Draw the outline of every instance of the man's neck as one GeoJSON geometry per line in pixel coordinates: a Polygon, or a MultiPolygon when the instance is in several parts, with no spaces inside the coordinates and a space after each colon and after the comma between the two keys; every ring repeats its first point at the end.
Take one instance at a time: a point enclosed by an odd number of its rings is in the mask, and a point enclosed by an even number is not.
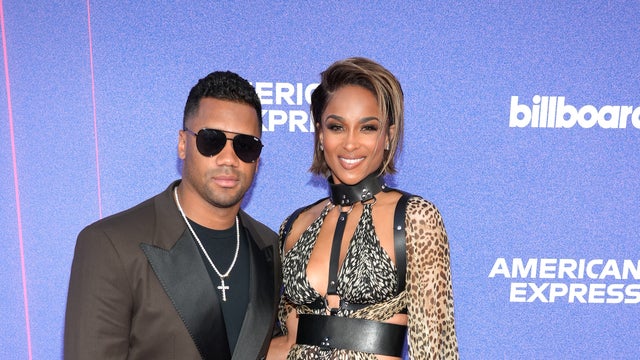
{"type": "Polygon", "coordinates": [[[223,208],[214,206],[201,197],[195,190],[189,189],[185,184],[179,184],[177,188],[178,197],[182,208],[186,216],[191,220],[207,228],[218,230],[224,230],[233,226],[241,204],[239,203],[230,207],[223,208]]]}

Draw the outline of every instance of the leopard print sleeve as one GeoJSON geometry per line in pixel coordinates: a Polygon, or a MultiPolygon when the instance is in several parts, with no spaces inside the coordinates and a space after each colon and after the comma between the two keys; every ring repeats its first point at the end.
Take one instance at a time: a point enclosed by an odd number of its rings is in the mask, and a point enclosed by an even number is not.
{"type": "Polygon", "coordinates": [[[407,276],[406,285],[407,297],[409,344],[409,359],[459,359],[454,320],[453,297],[450,264],[449,244],[441,215],[435,205],[419,197],[414,197],[408,202],[405,222],[406,226],[407,276]]]}

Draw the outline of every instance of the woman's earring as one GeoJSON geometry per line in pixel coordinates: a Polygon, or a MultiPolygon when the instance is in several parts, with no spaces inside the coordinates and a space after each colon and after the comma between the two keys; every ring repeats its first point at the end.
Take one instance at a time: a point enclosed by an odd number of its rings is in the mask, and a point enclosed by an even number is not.
{"type": "Polygon", "coordinates": [[[385,146],[385,150],[389,151],[388,150],[390,149],[388,141],[385,146]]]}
{"type": "Polygon", "coordinates": [[[320,151],[324,151],[324,148],[322,143],[321,142],[319,146],[320,150],[320,151]]]}

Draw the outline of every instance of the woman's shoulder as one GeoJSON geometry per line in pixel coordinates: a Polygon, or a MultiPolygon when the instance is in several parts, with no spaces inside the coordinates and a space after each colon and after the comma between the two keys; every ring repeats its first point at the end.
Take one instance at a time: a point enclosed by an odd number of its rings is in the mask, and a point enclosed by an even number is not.
{"type": "Polygon", "coordinates": [[[435,215],[439,216],[440,213],[437,207],[433,202],[422,197],[418,195],[411,194],[407,202],[407,214],[413,216],[431,216],[435,215]]]}
{"type": "Polygon", "coordinates": [[[437,206],[432,201],[422,198],[421,196],[413,195],[407,200],[405,220],[407,227],[407,231],[414,233],[422,233],[426,230],[428,232],[436,231],[437,232],[444,232],[444,222],[441,214],[437,206]]]}
{"type": "Polygon", "coordinates": [[[326,198],[322,198],[313,203],[298,208],[294,211],[285,219],[284,223],[289,222],[295,222],[299,217],[305,218],[303,217],[311,216],[315,218],[320,215],[322,210],[325,206],[328,199],[326,198]]]}
{"type": "Polygon", "coordinates": [[[298,208],[285,218],[280,227],[280,231],[279,231],[281,239],[285,239],[294,226],[300,228],[299,224],[308,224],[304,227],[308,226],[308,225],[321,214],[323,208],[326,206],[327,198],[323,198],[313,203],[299,208],[298,208]]]}

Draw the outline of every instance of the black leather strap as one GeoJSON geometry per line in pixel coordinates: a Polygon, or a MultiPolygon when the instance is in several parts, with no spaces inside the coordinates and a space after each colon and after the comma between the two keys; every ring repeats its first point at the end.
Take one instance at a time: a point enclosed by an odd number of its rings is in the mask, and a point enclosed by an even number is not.
{"type": "Polygon", "coordinates": [[[310,314],[300,314],[296,342],[300,344],[319,346],[322,350],[341,349],[347,349],[367,353],[391,356],[401,357],[407,330],[406,326],[386,323],[370,320],[341,317],[310,314]]]}
{"type": "MultiPolygon", "coordinates": [[[[351,312],[352,311],[356,311],[367,307],[373,304],[368,304],[356,303],[348,302],[342,299],[340,299],[339,309],[351,312]]],[[[327,310],[328,306],[326,298],[322,297],[318,297],[313,302],[304,304],[311,309],[320,310],[327,310]]],[[[407,314],[407,309],[405,308],[398,312],[402,314],[407,314]]]]}
{"type": "Polygon", "coordinates": [[[412,195],[405,192],[401,192],[402,194],[401,198],[397,202],[394,214],[394,246],[396,269],[397,267],[398,284],[396,294],[398,294],[404,290],[406,283],[406,238],[405,223],[407,202],[412,195]]]}
{"type": "Polygon", "coordinates": [[[327,289],[327,295],[337,295],[338,277],[339,260],[341,248],[342,240],[348,215],[350,210],[349,211],[340,211],[334,234],[329,263],[329,275],[327,289]]]}
{"type": "Polygon", "coordinates": [[[365,202],[373,199],[376,194],[383,190],[386,186],[382,177],[378,175],[378,171],[369,175],[358,183],[354,185],[346,185],[341,183],[335,184],[331,175],[328,179],[330,187],[331,199],[332,203],[336,205],[347,206],[359,202],[365,202]]]}
{"type": "Polygon", "coordinates": [[[281,237],[281,245],[280,243],[281,249],[281,253],[284,254],[284,252],[286,241],[288,234],[290,231],[294,222],[298,217],[300,213],[307,209],[307,206],[296,209],[290,216],[289,216],[284,226],[281,237]]]}

